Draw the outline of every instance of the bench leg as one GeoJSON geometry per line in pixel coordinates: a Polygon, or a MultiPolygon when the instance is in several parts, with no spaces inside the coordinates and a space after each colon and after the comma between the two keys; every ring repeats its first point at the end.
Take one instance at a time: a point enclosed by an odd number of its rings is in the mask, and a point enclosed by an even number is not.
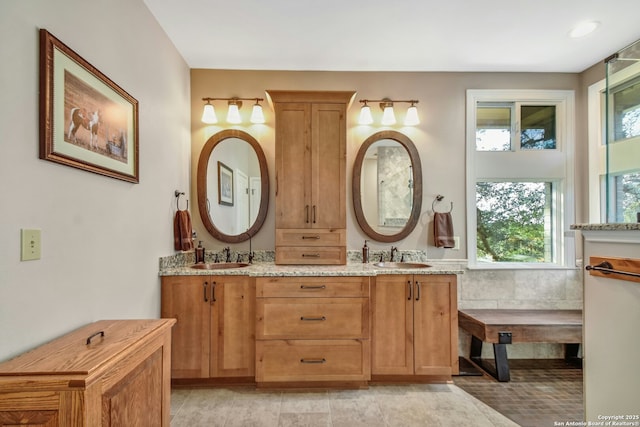
{"type": "Polygon", "coordinates": [[[478,338],[474,336],[472,336],[470,351],[470,357],[472,360],[475,359],[479,359],[481,358],[482,348],[483,342],[478,338]]]}
{"type": "Polygon", "coordinates": [[[493,344],[494,350],[495,369],[482,361],[481,357],[483,341],[473,335],[470,350],[470,359],[489,374],[501,382],[506,382],[510,381],[510,374],[507,355],[506,344],[502,343],[493,344]]]}
{"type": "Polygon", "coordinates": [[[496,378],[501,382],[510,382],[510,373],[508,361],[506,344],[495,343],[493,344],[494,350],[494,357],[496,369],[496,378]]]}
{"type": "Polygon", "coordinates": [[[571,344],[565,344],[565,362],[573,365],[582,366],[582,360],[578,356],[579,349],[581,344],[575,343],[571,344]]]}

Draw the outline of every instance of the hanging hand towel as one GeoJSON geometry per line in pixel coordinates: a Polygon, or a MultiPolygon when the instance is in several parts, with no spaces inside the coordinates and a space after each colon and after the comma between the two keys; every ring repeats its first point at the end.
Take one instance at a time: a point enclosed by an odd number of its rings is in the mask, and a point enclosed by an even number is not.
{"type": "Polygon", "coordinates": [[[436,247],[453,248],[455,245],[453,234],[454,236],[452,221],[452,217],[450,212],[434,212],[434,238],[436,247]]]}
{"type": "Polygon", "coordinates": [[[192,226],[189,211],[185,210],[177,210],[174,220],[174,249],[178,251],[188,251],[193,249],[192,232],[192,226]]]}

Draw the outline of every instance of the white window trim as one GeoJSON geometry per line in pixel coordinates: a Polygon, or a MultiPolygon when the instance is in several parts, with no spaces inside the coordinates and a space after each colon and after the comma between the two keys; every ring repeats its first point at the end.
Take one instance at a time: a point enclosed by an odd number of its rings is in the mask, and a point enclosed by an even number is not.
{"type": "MultiPolygon", "coordinates": [[[[569,229],[570,225],[575,223],[575,189],[574,185],[575,161],[575,95],[573,90],[478,90],[468,89],[467,93],[466,130],[467,196],[467,231],[468,269],[560,269],[575,268],[575,232],[569,229]],[[476,105],[480,102],[506,102],[508,101],[529,103],[552,102],[558,105],[558,130],[556,151],[564,153],[565,172],[562,180],[547,176],[519,176],[517,180],[547,180],[556,182],[560,185],[559,198],[556,202],[562,213],[556,232],[557,249],[559,253],[557,263],[479,263],[477,259],[476,238],[477,240],[476,197],[475,187],[477,179],[476,148],[476,105]]],[[[497,180],[510,178],[496,176],[497,180]]]]}
{"type": "MultiPolygon", "coordinates": [[[[605,196],[606,198],[606,180],[607,162],[605,127],[606,114],[604,104],[607,80],[603,79],[589,86],[588,91],[588,152],[589,156],[588,163],[589,167],[588,178],[589,186],[588,191],[589,223],[603,223],[607,221],[605,196]]],[[[616,86],[637,76],[640,72],[640,63],[629,66],[609,77],[610,86],[616,86]]],[[[637,159],[639,156],[635,137],[634,139],[624,142],[615,142],[615,149],[632,151],[622,156],[628,159],[637,159]],[[635,150],[629,150],[629,146],[635,144],[635,150]]]]}

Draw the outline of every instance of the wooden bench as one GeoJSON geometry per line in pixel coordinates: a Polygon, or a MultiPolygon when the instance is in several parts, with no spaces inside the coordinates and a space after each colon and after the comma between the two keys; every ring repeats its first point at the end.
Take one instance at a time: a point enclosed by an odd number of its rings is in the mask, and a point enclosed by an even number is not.
{"type": "Polygon", "coordinates": [[[512,309],[465,309],[459,311],[459,326],[471,334],[472,338],[470,354],[470,359],[502,383],[510,380],[510,376],[506,345],[513,343],[542,342],[565,344],[565,359],[569,361],[577,360],[579,346],[582,341],[582,310],[534,310],[512,309]],[[495,369],[482,362],[481,355],[483,342],[492,343],[494,351],[495,369]]]}

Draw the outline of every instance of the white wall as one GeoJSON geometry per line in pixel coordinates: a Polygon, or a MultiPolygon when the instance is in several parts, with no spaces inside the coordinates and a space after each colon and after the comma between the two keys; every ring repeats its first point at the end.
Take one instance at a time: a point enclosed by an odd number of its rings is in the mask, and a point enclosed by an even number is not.
{"type": "Polygon", "coordinates": [[[190,77],[188,67],[141,0],[88,1],[84,0],[1,0],[0,5],[0,94],[0,183],[0,361],[9,358],[89,322],[105,318],[151,318],[159,316],[158,257],[173,253],[172,220],[175,204],[174,189],[189,192],[190,138],[190,77]],[[45,28],[128,92],[139,101],[140,184],[131,184],[39,159],[38,88],[38,28],[45,28]],[[42,229],[42,259],[34,261],[20,262],[20,231],[23,227],[42,229]]]}

